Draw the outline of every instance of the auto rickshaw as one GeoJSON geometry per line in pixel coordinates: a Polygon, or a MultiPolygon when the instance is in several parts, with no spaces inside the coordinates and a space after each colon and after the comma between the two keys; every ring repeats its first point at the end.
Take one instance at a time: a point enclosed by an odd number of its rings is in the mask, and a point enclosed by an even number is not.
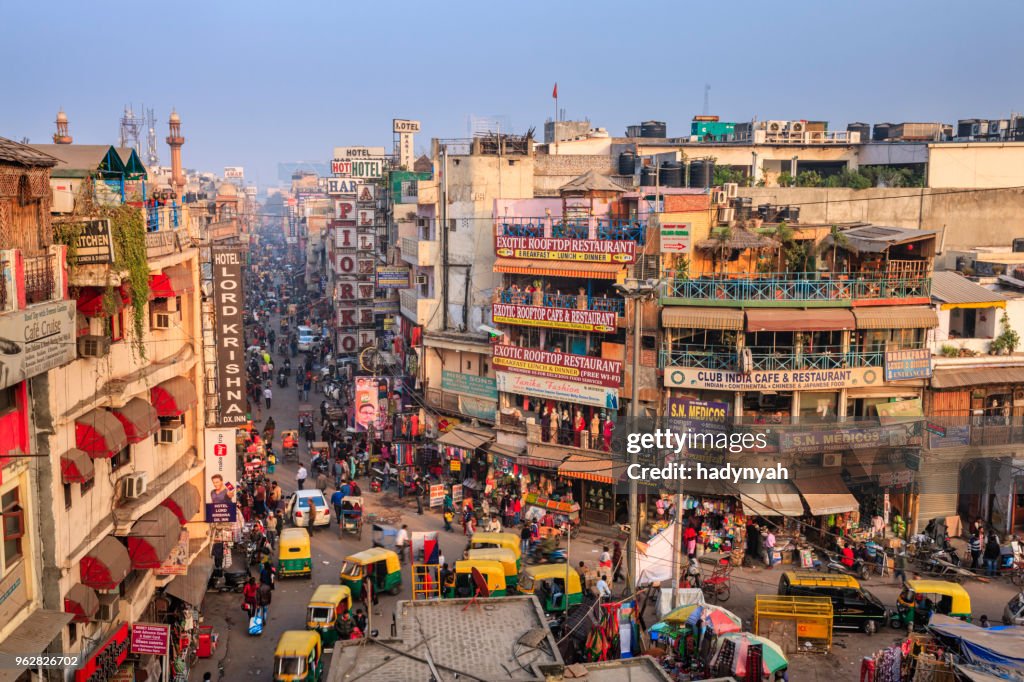
{"type": "Polygon", "coordinates": [[[362,535],[364,501],[361,496],[344,496],[341,502],[341,515],[339,521],[339,525],[343,534],[344,532],[355,534],[360,540],[362,535]]]}
{"type": "Polygon", "coordinates": [[[339,638],[339,632],[336,626],[343,613],[348,612],[352,607],[352,600],[351,591],[347,586],[325,584],[317,587],[312,596],[307,606],[306,625],[307,629],[315,631],[320,634],[324,646],[331,647],[339,638]]]}
{"type": "Polygon", "coordinates": [[[501,564],[504,570],[506,587],[511,592],[515,590],[519,580],[518,569],[518,565],[514,552],[506,548],[490,548],[470,549],[467,553],[466,559],[473,561],[496,561],[501,564]]]}
{"type": "Polygon", "coordinates": [[[521,548],[519,534],[504,532],[475,532],[471,538],[470,543],[470,549],[503,548],[512,550],[516,557],[517,574],[521,567],[521,548]]]}
{"type": "Polygon", "coordinates": [[[535,594],[546,613],[558,613],[566,610],[570,607],[582,603],[583,599],[582,587],[579,574],[567,564],[547,564],[526,567],[519,578],[519,591],[524,594],[535,594]]]}
{"type": "Polygon", "coordinates": [[[282,432],[282,450],[284,461],[298,461],[299,435],[298,430],[286,430],[282,432]]]}
{"type": "Polygon", "coordinates": [[[312,570],[310,536],[305,528],[286,528],[281,531],[278,546],[278,573],[283,577],[294,575],[304,575],[311,578],[312,570]]]}
{"type": "Polygon", "coordinates": [[[396,596],[401,590],[402,582],[401,565],[397,554],[393,551],[382,548],[374,547],[349,556],[344,561],[340,570],[340,583],[348,587],[355,598],[362,595],[364,577],[369,576],[373,588],[377,593],[388,592],[396,596]]]}
{"type": "Polygon", "coordinates": [[[504,569],[499,561],[479,560],[458,560],[455,565],[455,586],[453,591],[448,595],[457,598],[469,598],[474,596],[476,589],[472,575],[472,569],[476,568],[479,573],[484,577],[488,587],[489,597],[507,596],[507,588],[504,569]]]}
{"type": "Polygon", "coordinates": [[[971,606],[969,593],[960,584],[946,581],[934,580],[908,580],[897,599],[897,611],[891,616],[890,625],[895,628],[906,627],[911,624],[915,630],[924,630],[933,614],[937,613],[971,622],[971,606]]]}
{"type": "Polygon", "coordinates": [[[320,682],[323,676],[322,645],[318,632],[291,630],[282,633],[274,653],[274,682],[320,682]]]}

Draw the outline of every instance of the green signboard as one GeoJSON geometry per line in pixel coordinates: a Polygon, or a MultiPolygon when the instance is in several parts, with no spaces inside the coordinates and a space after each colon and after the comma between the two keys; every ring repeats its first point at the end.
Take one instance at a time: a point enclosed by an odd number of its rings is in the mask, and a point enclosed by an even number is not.
{"type": "Polygon", "coordinates": [[[401,171],[392,171],[390,175],[391,192],[392,200],[396,203],[405,204],[417,202],[417,197],[416,184],[418,180],[428,180],[432,177],[430,172],[401,171]]]}
{"type": "Polygon", "coordinates": [[[495,378],[478,376],[443,370],[442,375],[442,389],[454,393],[493,400],[497,400],[498,395],[495,378]]]}

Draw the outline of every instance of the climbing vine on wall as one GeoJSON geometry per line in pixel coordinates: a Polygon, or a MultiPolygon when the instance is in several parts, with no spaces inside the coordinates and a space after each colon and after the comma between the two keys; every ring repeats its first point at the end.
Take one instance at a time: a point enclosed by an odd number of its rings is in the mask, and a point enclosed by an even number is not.
{"type": "Polygon", "coordinates": [[[146,321],[146,307],[149,301],[149,270],[146,247],[146,224],[143,212],[137,207],[123,205],[103,207],[100,212],[103,217],[109,219],[114,245],[114,269],[127,272],[128,292],[131,300],[132,314],[132,346],[141,358],[146,359],[145,339],[146,321]]]}

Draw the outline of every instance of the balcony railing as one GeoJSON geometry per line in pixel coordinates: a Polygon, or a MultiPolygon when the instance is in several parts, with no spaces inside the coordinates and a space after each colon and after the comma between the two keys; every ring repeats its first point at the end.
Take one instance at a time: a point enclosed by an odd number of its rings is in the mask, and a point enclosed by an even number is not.
{"type": "Polygon", "coordinates": [[[54,266],[54,257],[49,254],[40,256],[23,258],[24,267],[25,293],[27,305],[48,301],[52,299],[55,287],[54,266]]]}
{"type": "Polygon", "coordinates": [[[179,225],[179,207],[175,206],[145,206],[147,231],[152,232],[164,229],[176,229],[179,225]]]}
{"type": "MultiPolygon", "coordinates": [[[[538,299],[532,292],[507,291],[500,291],[497,298],[500,303],[516,305],[542,305],[546,307],[570,309],[580,309],[580,295],[568,294],[544,294],[542,299],[538,299]]],[[[590,297],[587,301],[586,309],[597,311],[612,311],[620,315],[624,315],[624,300],[620,298],[590,297]]]]}
{"type": "Polygon", "coordinates": [[[717,305],[774,305],[782,302],[824,305],[844,305],[856,300],[892,300],[929,298],[931,279],[923,276],[897,277],[888,274],[866,273],[832,274],[812,272],[772,273],[759,277],[744,273],[730,273],[669,281],[666,298],[690,302],[705,301],[717,305]]]}
{"type": "MultiPolygon", "coordinates": [[[[822,349],[809,353],[780,352],[762,348],[751,347],[752,371],[815,370],[827,370],[860,367],[884,367],[884,351],[850,351],[843,353],[839,347],[822,349]]],[[[661,351],[660,368],[675,366],[702,369],[732,371],[738,370],[738,354],[736,348],[725,346],[694,346],[678,347],[661,351]]]]}
{"type": "Polygon", "coordinates": [[[634,241],[641,245],[645,244],[646,236],[646,223],[642,221],[634,221],[622,219],[598,218],[587,218],[572,220],[520,217],[516,218],[500,218],[497,233],[502,236],[523,237],[541,237],[583,239],[591,239],[605,241],[634,241]]]}

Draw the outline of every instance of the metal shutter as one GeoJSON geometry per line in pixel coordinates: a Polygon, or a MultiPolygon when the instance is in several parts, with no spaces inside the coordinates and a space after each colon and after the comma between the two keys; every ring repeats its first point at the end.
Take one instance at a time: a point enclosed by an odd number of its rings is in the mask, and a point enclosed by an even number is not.
{"type": "Polygon", "coordinates": [[[917,526],[922,531],[930,519],[938,517],[956,516],[959,486],[959,472],[960,462],[929,462],[925,459],[922,463],[921,469],[918,473],[919,506],[917,526]]]}

